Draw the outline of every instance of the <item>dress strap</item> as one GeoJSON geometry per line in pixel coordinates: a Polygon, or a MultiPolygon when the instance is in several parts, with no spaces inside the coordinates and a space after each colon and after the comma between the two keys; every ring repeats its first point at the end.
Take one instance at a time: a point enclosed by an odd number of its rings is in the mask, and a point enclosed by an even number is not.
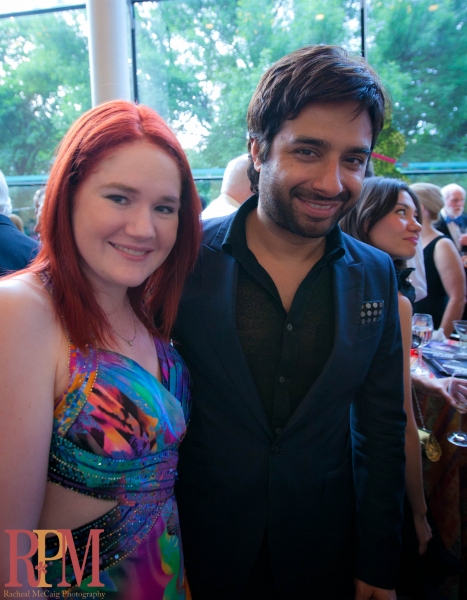
{"type": "Polygon", "coordinates": [[[54,408],[54,418],[53,433],[61,436],[65,436],[69,429],[75,421],[85,404],[93,388],[98,373],[99,353],[97,349],[92,346],[87,346],[86,354],[69,342],[70,355],[69,353],[69,362],[70,380],[67,388],[61,396],[56,400],[54,408]]]}
{"type": "Polygon", "coordinates": [[[181,356],[171,343],[165,341],[154,336],[154,340],[160,364],[162,379],[162,383],[181,404],[186,422],[188,423],[189,417],[191,410],[191,379],[187,368],[181,356]]]}
{"type": "MultiPolygon", "coordinates": [[[[60,317],[69,346],[69,370],[70,378],[66,391],[55,401],[54,410],[54,416],[53,433],[64,437],[76,419],[84,406],[88,397],[91,392],[98,373],[98,349],[88,345],[84,352],[72,344],[63,316],[60,317]]],[[[38,273],[40,279],[53,301],[54,289],[52,280],[48,272],[45,270],[38,273]]]]}
{"type": "Polygon", "coordinates": [[[440,240],[447,237],[444,235],[439,235],[439,236],[430,241],[424,248],[423,251],[429,252],[435,247],[439,240],[440,240]]]}

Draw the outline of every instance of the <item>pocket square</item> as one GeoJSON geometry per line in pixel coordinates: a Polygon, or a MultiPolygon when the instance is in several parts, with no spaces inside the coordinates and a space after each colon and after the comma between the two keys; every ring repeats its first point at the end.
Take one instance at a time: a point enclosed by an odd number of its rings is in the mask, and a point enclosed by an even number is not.
{"type": "Polygon", "coordinates": [[[361,320],[359,324],[364,325],[371,323],[376,322],[382,319],[384,300],[368,300],[363,303],[361,307],[361,311],[360,316],[361,320]]]}

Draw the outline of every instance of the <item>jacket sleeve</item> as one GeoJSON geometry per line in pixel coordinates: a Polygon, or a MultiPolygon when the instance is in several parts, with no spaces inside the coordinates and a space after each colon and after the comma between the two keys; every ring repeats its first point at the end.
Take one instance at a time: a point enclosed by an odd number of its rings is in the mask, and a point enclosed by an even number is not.
{"type": "MultiPolygon", "coordinates": [[[[392,263],[388,257],[389,266],[390,292],[384,327],[379,344],[364,382],[357,394],[351,408],[351,432],[357,519],[357,548],[355,577],[375,587],[391,589],[395,587],[401,545],[400,536],[403,514],[405,458],[404,445],[406,417],[403,408],[403,363],[395,273],[392,263]]],[[[379,277],[385,276],[380,270],[379,277]]]]}

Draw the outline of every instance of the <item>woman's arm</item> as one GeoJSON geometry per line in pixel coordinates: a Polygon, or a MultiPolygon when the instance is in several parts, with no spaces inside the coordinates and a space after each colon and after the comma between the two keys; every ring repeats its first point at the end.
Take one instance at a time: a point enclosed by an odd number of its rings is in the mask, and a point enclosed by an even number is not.
{"type": "Polygon", "coordinates": [[[465,274],[461,259],[457,250],[452,241],[447,238],[438,241],[434,250],[434,262],[449,300],[444,312],[440,326],[444,329],[445,334],[448,338],[453,331],[452,321],[458,319],[462,318],[465,302],[465,274]]]}
{"type": "Polygon", "coordinates": [[[459,412],[463,414],[467,413],[467,407],[461,403],[454,397],[449,394],[449,385],[451,381],[451,377],[439,378],[431,378],[423,376],[414,375],[412,377],[412,381],[416,390],[424,394],[434,397],[442,398],[443,399],[450,404],[459,412]]]}
{"type": "MultiPolygon", "coordinates": [[[[54,387],[56,368],[56,333],[59,328],[56,322],[51,302],[44,295],[41,284],[35,275],[28,274],[0,282],[0,487],[0,590],[9,580],[10,571],[9,556],[9,536],[5,533],[5,529],[19,529],[32,530],[37,527],[45,493],[49,449],[52,430],[54,387]]],[[[18,536],[18,554],[23,554],[28,550],[29,542],[25,533],[18,536]]],[[[29,589],[25,576],[24,561],[19,561],[19,581],[24,584],[22,590],[29,589]]]]}
{"type": "Polygon", "coordinates": [[[423,484],[420,442],[413,410],[410,368],[410,353],[412,338],[412,308],[409,300],[399,293],[399,313],[402,335],[404,370],[404,407],[407,417],[405,449],[406,453],[406,486],[407,494],[412,511],[415,527],[419,544],[419,551],[422,555],[426,550],[428,542],[432,538],[431,529],[426,518],[427,509],[424,492],[423,484]]]}

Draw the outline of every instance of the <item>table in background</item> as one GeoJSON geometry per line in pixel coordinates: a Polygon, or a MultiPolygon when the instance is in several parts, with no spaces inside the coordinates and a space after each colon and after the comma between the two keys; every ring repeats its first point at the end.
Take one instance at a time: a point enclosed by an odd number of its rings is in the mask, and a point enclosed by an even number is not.
{"type": "MultiPolygon", "coordinates": [[[[440,399],[418,393],[418,397],[426,427],[432,431],[441,447],[442,455],[438,462],[431,462],[423,455],[424,484],[428,504],[445,546],[452,555],[460,559],[466,573],[460,576],[450,577],[439,590],[450,600],[467,600],[467,448],[462,448],[449,443],[446,436],[459,428],[459,413],[451,405],[440,399]]],[[[463,420],[463,430],[467,425],[467,414],[463,420]]],[[[431,368],[430,362],[426,361],[426,365],[431,368]]],[[[418,411],[414,405],[416,417],[418,411]]]]}

